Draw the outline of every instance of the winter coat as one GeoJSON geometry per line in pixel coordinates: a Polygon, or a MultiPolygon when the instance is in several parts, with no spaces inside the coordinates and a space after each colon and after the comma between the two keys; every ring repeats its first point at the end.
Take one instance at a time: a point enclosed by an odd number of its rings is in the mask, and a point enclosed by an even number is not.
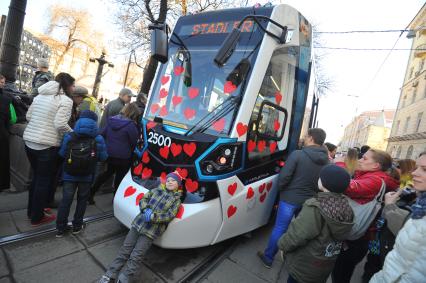
{"type": "Polygon", "coordinates": [[[59,83],[55,81],[51,81],[39,87],[39,95],[36,96],[28,111],[26,116],[29,123],[25,129],[23,137],[24,141],[28,141],[42,145],[59,147],[64,133],[71,132],[72,130],[68,123],[71,114],[73,103],[72,99],[65,95],[61,90],[58,95],[59,83]]]}
{"type": "MultiPolygon", "coordinates": [[[[73,134],[77,135],[77,137],[83,136],[95,138],[96,144],[96,155],[99,161],[104,161],[108,158],[105,142],[102,136],[98,134],[98,128],[96,123],[94,120],[87,118],[79,118],[76,123],[73,134]]],[[[63,181],[80,182],[93,182],[93,173],[83,176],[74,176],[67,174],[64,170],[63,175],[63,181]]],[[[67,162],[67,156],[69,153],[68,144],[73,136],[68,132],[64,137],[59,153],[59,155],[65,159],[64,162],[67,162]]]]}
{"type": "Polygon", "coordinates": [[[121,115],[117,115],[108,119],[107,126],[102,130],[101,134],[105,139],[107,146],[108,156],[110,157],[122,159],[130,159],[133,151],[137,143],[139,132],[138,128],[135,122],[121,115]]]}
{"type": "Polygon", "coordinates": [[[316,198],[312,198],[306,201],[299,215],[291,222],[288,230],[280,239],[277,246],[283,251],[288,272],[300,283],[309,282],[315,283],[326,282],[333,268],[338,255],[341,250],[343,240],[345,240],[353,225],[354,214],[346,198],[341,194],[329,192],[326,193],[320,192],[316,198]]]}
{"type": "Polygon", "coordinates": [[[34,97],[35,96],[39,94],[38,88],[44,84],[48,82],[53,80],[54,78],[53,74],[49,71],[48,72],[44,72],[39,70],[40,71],[36,71],[32,81],[32,89],[31,93],[34,97]]]}
{"type": "Polygon", "coordinates": [[[140,212],[132,222],[132,227],[136,229],[138,233],[143,234],[154,240],[162,234],[166,230],[168,223],[174,219],[178,211],[181,204],[181,191],[170,191],[166,189],[164,185],[160,185],[160,187],[154,189],[145,194],[143,198],[139,201],[140,212]],[[152,220],[149,222],[145,222],[143,213],[146,208],[152,209],[152,220]]]}
{"type": "Polygon", "coordinates": [[[426,215],[422,219],[412,219],[410,218],[399,232],[393,249],[386,257],[383,269],[374,275],[370,282],[371,283],[392,283],[396,282],[403,283],[421,283],[426,282],[426,215]]]}
{"type": "Polygon", "coordinates": [[[125,104],[121,98],[119,97],[116,99],[111,101],[107,104],[105,108],[101,119],[100,126],[101,129],[105,127],[107,127],[106,126],[108,119],[109,118],[118,115],[125,105],[125,104]]]}
{"type": "Polygon", "coordinates": [[[382,171],[356,171],[353,179],[352,179],[348,188],[345,192],[346,195],[355,201],[360,204],[364,204],[374,199],[379,192],[381,188],[383,179],[386,185],[386,191],[396,190],[399,186],[399,181],[393,178],[386,173],[382,171]]]}
{"type": "Polygon", "coordinates": [[[329,163],[327,148],[320,146],[307,146],[301,150],[297,150],[291,153],[287,160],[285,165],[281,170],[278,180],[278,187],[281,192],[280,197],[284,201],[294,205],[301,205],[308,199],[314,196],[318,190],[318,185],[319,172],[323,166],[329,163]]]}

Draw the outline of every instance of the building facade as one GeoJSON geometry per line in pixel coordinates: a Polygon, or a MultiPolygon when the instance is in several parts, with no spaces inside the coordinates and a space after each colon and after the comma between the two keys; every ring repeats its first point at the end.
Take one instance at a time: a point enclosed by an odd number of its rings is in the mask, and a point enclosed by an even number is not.
{"type": "Polygon", "coordinates": [[[395,110],[375,110],[371,111],[367,111],[354,118],[352,122],[345,127],[344,135],[340,143],[339,150],[344,152],[351,148],[356,147],[360,148],[361,146],[366,145],[376,149],[386,150],[387,146],[387,140],[389,136],[395,110]]]}
{"type": "Polygon", "coordinates": [[[399,159],[410,158],[415,159],[420,153],[426,150],[426,67],[425,63],[426,57],[426,3],[408,26],[411,31],[407,37],[413,38],[412,46],[412,50],[410,54],[403,84],[394,121],[388,143],[387,151],[395,158],[401,158],[399,159]]]}

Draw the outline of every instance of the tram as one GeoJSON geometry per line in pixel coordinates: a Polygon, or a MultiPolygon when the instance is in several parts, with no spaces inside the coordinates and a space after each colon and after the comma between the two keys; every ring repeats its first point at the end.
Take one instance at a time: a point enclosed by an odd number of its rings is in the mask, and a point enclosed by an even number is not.
{"type": "Polygon", "coordinates": [[[169,225],[165,233],[153,243],[164,248],[192,248],[212,245],[224,240],[253,230],[267,223],[277,196],[277,177],[288,153],[296,148],[301,130],[307,97],[311,62],[312,29],[308,21],[295,9],[287,5],[230,9],[184,16],[179,18],[167,41],[163,39],[167,31],[165,27],[154,27],[152,43],[153,56],[162,62],[158,68],[141,123],[141,141],[136,150],[132,167],[121,183],[114,200],[114,216],[128,228],[139,211],[138,203],[145,193],[165,180],[166,173],[176,170],[185,178],[185,196],[177,216],[169,225]]]}

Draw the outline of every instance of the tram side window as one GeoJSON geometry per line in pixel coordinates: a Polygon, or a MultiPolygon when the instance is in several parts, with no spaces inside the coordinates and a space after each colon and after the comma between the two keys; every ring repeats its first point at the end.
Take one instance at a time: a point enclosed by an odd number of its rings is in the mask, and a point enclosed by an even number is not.
{"type": "Polygon", "coordinates": [[[278,150],[277,143],[282,139],[288,118],[286,111],[283,107],[287,98],[286,95],[293,94],[295,79],[295,69],[297,53],[294,48],[283,48],[275,51],[272,56],[261,85],[249,124],[249,131],[247,147],[249,161],[269,156],[278,150]]]}

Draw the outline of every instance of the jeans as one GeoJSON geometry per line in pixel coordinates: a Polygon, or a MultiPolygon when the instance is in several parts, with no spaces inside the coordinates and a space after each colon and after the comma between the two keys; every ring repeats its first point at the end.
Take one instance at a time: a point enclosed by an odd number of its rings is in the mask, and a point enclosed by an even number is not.
{"type": "Polygon", "coordinates": [[[91,190],[91,198],[93,198],[98,189],[114,174],[115,174],[114,182],[113,187],[114,185],[114,195],[117,190],[122,180],[131,166],[131,161],[132,160],[128,159],[108,158],[107,163],[107,170],[97,176],[91,190]]]}
{"type": "Polygon", "coordinates": [[[286,232],[291,221],[293,217],[297,215],[301,209],[301,205],[294,205],[280,200],[276,219],[275,224],[268,242],[268,244],[264,252],[265,259],[272,263],[275,256],[278,251],[278,247],[277,244],[280,237],[286,232]]]}
{"type": "Polygon", "coordinates": [[[143,234],[139,234],[136,229],[132,227],[128,233],[122,246],[119,251],[117,256],[110,265],[107,270],[105,274],[107,276],[114,279],[117,279],[117,274],[120,282],[126,283],[133,279],[132,277],[139,272],[142,258],[150,248],[152,244],[153,240],[143,234]]]}
{"type": "Polygon", "coordinates": [[[27,211],[27,215],[31,218],[31,222],[34,223],[38,222],[44,217],[44,209],[47,205],[48,197],[56,172],[55,168],[57,167],[58,159],[58,147],[52,147],[42,150],[35,150],[25,146],[26,152],[33,171],[33,177],[30,185],[27,211]]]}
{"type": "Polygon", "coordinates": [[[77,204],[72,224],[73,224],[73,227],[81,227],[83,224],[83,219],[87,205],[87,203],[90,193],[90,183],[86,182],[76,182],[64,181],[63,186],[63,198],[61,202],[58,210],[57,221],[56,225],[58,230],[63,231],[65,230],[67,226],[70,209],[76,190],[78,190],[77,195],[77,204]]]}

